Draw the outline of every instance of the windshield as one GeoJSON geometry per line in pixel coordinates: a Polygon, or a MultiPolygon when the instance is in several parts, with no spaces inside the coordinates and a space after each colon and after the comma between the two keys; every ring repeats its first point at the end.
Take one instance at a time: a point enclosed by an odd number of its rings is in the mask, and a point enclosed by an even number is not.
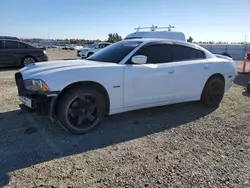
{"type": "Polygon", "coordinates": [[[123,59],[133,50],[140,44],[143,42],[139,41],[121,41],[108,46],[108,47],[105,48],[90,56],[87,60],[99,61],[104,62],[118,63],[123,59]]]}

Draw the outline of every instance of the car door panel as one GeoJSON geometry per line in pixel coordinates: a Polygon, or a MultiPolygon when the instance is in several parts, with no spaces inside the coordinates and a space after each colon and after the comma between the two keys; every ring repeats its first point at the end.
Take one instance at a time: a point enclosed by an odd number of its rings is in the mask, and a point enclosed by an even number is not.
{"type": "Polygon", "coordinates": [[[4,48],[3,43],[3,41],[0,40],[0,67],[4,66],[3,57],[3,51],[2,53],[3,50],[3,46],[4,48]]]}
{"type": "Polygon", "coordinates": [[[176,82],[174,90],[175,94],[174,95],[175,100],[180,101],[184,99],[199,98],[203,89],[205,83],[208,78],[211,74],[212,70],[212,64],[209,63],[205,58],[205,53],[197,49],[192,48],[185,46],[177,45],[173,45],[172,51],[172,55],[173,61],[176,61],[175,74],[175,80],[176,82]]]}
{"type": "Polygon", "coordinates": [[[18,47],[18,43],[15,41],[10,41],[6,40],[4,44],[4,48],[3,48],[1,53],[2,59],[2,64],[5,66],[12,66],[19,65],[20,53],[19,55],[18,47]]]}
{"type": "Polygon", "coordinates": [[[174,88],[174,83],[173,74],[170,73],[173,65],[170,62],[165,64],[156,64],[134,65],[128,65],[125,67],[124,92],[124,107],[126,107],[156,103],[167,101],[172,101],[174,98],[173,90],[174,88]]]}
{"type": "Polygon", "coordinates": [[[203,60],[199,61],[188,61],[176,62],[175,75],[175,86],[174,90],[175,92],[174,96],[175,100],[178,100],[191,98],[195,98],[200,96],[204,86],[204,84],[209,77],[212,73],[212,68],[209,63],[208,64],[206,60],[203,60]]]}
{"type": "Polygon", "coordinates": [[[12,66],[19,65],[19,59],[20,53],[19,55],[18,49],[12,49],[14,50],[8,49],[4,49],[3,52],[4,61],[6,66],[12,66]]]}
{"type": "Polygon", "coordinates": [[[138,65],[136,64],[127,65],[125,69],[125,74],[124,84],[125,88],[124,93],[124,107],[140,105],[145,105],[164,102],[168,103],[169,100],[170,104],[174,97],[174,63],[169,63],[171,59],[171,45],[167,44],[157,43],[150,43],[144,46],[134,54],[137,55],[143,55],[147,57],[147,63],[138,65]]]}

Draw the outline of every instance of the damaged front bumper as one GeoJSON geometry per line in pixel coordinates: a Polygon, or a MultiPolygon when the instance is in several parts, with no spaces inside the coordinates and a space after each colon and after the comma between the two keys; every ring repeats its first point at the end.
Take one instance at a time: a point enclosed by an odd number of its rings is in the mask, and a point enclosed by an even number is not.
{"type": "Polygon", "coordinates": [[[56,99],[59,92],[54,92],[56,91],[50,92],[42,93],[30,91],[25,88],[24,85],[22,74],[19,72],[18,71],[15,75],[16,87],[17,85],[19,99],[22,103],[25,106],[31,109],[38,114],[49,115],[50,118],[53,122],[55,119],[54,111],[56,99]]]}

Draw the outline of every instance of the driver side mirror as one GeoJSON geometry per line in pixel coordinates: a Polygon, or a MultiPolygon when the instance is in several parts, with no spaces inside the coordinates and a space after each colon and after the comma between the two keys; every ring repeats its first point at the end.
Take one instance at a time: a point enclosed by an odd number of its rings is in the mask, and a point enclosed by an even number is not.
{"type": "Polygon", "coordinates": [[[141,55],[135,55],[137,56],[133,56],[131,60],[133,62],[131,63],[139,64],[143,64],[147,63],[147,56],[141,55]]]}

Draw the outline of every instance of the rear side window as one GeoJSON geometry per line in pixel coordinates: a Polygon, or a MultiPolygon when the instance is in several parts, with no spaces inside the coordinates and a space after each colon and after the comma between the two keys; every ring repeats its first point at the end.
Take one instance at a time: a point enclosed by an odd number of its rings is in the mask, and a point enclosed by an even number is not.
{"type": "Polygon", "coordinates": [[[30,47],[28,45],[23,43],[19,43],[19,49],[26,49],[30,47]]]}
{"type": "Polygon", "coordinates": [[[200,59],[204,59],[205,57],[205,56],[204,52],[201,51],[196,49],[184,46],[178,45],[174,45],[172,51],[172,61],[184,61],[200,59]]]}
{"type": "Polygon", "coordinates": [[[18,47],[18,43],[14,41],[5,41],[5,49],[17,49],[18,47]]]}
{"type": "Polygon", "coordinates": [[[171,60],[171,45],[165,44],[158,44],[156,45],[152,45],[145,48],[139,51],[136,55],[143,55],[147,56],[147,63],[157,64],[158,63],[163,63],[170,62],[171,60]]]}
{"type": "Polygon", "coordinates": [[[204,52],[200,51],[201,50],[196,50],[196,55],[197,59],[204,59],[205,57],[205,56],[204,52]]]}

